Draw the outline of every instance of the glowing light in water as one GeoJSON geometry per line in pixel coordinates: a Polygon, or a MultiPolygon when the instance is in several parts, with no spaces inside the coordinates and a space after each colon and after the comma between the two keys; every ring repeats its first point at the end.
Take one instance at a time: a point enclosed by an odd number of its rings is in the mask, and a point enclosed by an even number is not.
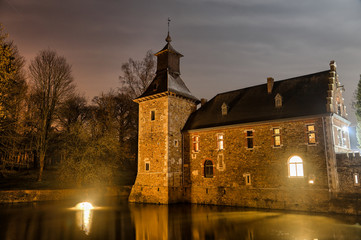
{"type": "Polygon", "coordinates": [[[88,235],[90,232],[92,217],[92,209],[94,208],[91,203],[87,202],[81,202],[83,203],[79,203],[76,205],[76,209],[81,211],[76,212],[76,216],[78,227],[88,235]]]}

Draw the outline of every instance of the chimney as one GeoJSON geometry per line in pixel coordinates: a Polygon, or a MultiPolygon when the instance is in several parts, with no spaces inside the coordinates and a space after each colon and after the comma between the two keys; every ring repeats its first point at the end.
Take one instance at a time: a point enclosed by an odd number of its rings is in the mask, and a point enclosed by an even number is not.
{"type": "Polygon", "coordinates": [[[274,79],[272,77],[268,77],[267,80],[267,88],[268,94],[271,94],[272,92],[273,87],[274,83],[274,79]]]}
{"type": "Polygon", "coordinates": [[[206,104],[207,100],[208,99],[202,98],[201,101],[201,106],[204,106],[206,104]]]}

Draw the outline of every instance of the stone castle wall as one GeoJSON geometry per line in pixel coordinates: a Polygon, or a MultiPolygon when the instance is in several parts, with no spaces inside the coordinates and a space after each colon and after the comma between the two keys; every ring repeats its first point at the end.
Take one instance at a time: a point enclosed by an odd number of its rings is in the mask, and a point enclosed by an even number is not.
{"type": "Polygon", "coordinates": [[[360,153],[341,153],[343,154],[338,154],[336,155],[337,165],[337,169],[339,177],[340,183],[340,192],[349,194],[356,193],[361,194],[361,189],[360,182],[359,184],[355,183],[355,173],[356,175],[357,173],[359,182],[361,178],[361,158],[360,153]]]}
{"type": "Polygon", "coordinates": [[[182,138],[181,131],[190,114],[195,110],[195,106],[194,102],[172,95],[166,95],[161,97],[145,101],[139,103],[139,128],[138,151],[138,174],[130,195],[129,201],[134,202],[167,203],[183,201],[183,192],[182,188],[183,180],[182,169],[183,163],[182,138]],[[154,111],[154,120],[151,119],[152,111],[154,111]]]}
{"type": "Polygon", "coordinates": [[[169,96],[168,102],[169,110],[169,118],[168,133],[169,131],[168,150],[169,153],[168,158],[168,186],[179,187],[183,185],[183,176],[182,172],[183,164],[183,148],[182,150],[183,140],[181,130],[184,126],[189,116],[196,108],[194,102],[175,96],[169,96]]]}
{"type": "Polygon", "coordinates": [[[138,145],[138,171],[135,183],[132,189],[130,196],[129,201],[134,202],[153,202],[168,203],[168,190],[167,192],[168,182],[167,170],[168,148],[168,137],[167,133],[168,127],[168,105],[167,96],[162,97],[142,102],[139,103],[139,122],[138,145]],[[154,120],[151,119],[152,111],[154,111],[154,120]],[[145,168],[149,166],[149,170],[145,168]]]}
{"type": "Polygon", "coordinates": [[[322,118],[309,118],[311,119],[279,122],[251,125],[243,125],[189,132],[186,136],[187,141],[185,148],[186,155],[185,175],[189,178],[187,182],[189,188],[188,193],[189,201],[193,203],[237,205],[248,207],[256,207],[282,209],[306,210],[310,208],[315,208],[315,203],[322,207],[329,201],[328,178],[324,140],[324,132],[322,118]],[[289,177],[288,160],[295,155],[302,157],[303,163],[304,177],[296,178],[289,177]],[[307,143],[307,124],[315,124],[316,136],[316,144],[312,145],[307,143]],[[204,173],[204,164],[205,160],[211,160],[214,166],[212,178],[205,178],[204,173]],[[273,147],[273,128],[281,128],[281,147],[273,147]],[[247,149],[246,131],[252,130],[254,134],[254,149],[247,149]],[[199,136],[199,153],[192,151],[192,136],[199,136]],[[221,132],[224,137],[224,150],[217,150],[217,136],[221,132]],[[246,174],[250,174],[250,184],[246,184],[246,174]],[[314,180],[313,184],[309,184],[309,180],[314,180]]]}

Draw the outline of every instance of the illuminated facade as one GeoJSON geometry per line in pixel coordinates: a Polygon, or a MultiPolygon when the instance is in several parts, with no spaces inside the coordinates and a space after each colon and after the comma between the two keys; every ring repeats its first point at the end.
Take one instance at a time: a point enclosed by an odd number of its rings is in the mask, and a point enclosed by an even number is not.
{"type": "Polygon", "coordinates": [[[159,203],[186,202],[208,204],[235,205],[250,207],[320,211],[327,211],[331,200],[339,194],[346,192],[361,193],[359,186],[359,173],[361,169],[361,157],[352,157],[353,165],[347,163],[351,154],[346,107],[342,96],[344,89],[338,78],[335,61],[330,61],[330,70],[279,81],[269,78],[265,84],[255,86],[219,94],[207,102],[204,100],[200,101],[192,95],[180,77],[180,55],[170,44],[171,39],[168,34],[166,46],[156,54],[158,63],[156,77],[145,92],[135,100],[139,105],[139,128],[138,173],[136,181],[132,189],[129,201],[159,203]],[[202,105],[197,109],[195,108],[201,101],[202,105]]]}

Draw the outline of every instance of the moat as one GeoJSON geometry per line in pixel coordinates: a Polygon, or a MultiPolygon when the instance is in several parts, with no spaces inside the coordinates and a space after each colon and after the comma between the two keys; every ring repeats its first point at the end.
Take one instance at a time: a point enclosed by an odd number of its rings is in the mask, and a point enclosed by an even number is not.
{"type": "Polygon", "coordinates": [[[314,240],[331,239],[361,239],[361,216],[354,216],[319,214],[309,214],[296,212],[266,211],[233,207],[180,204],[172,205],[130,204],[124,199],[100,199],[94,203],[94,209],[79,210],[74,208],[78,201],[59,201],[23,204],[0,205],[0,239],[246,239],[250,240],[257,239],[283,239],[287,240],[308,239],[314,240]]]}

